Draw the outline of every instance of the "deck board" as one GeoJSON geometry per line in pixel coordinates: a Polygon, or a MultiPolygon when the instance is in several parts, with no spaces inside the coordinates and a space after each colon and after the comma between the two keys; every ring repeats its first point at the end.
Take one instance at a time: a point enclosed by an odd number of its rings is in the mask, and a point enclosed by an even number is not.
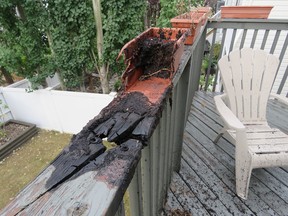
{"type": "MultiPolygon", "coordinates": [[[[180,207],[182,211],[188,212],[192,215],[279,215],[288,215],[288,167],[280,167],[260,169],[254,169],[251,177],[248,200],[241,200],[235,193],[235,176],[234,145],[230,143],[227,137],[222,137],[215,146],[213,141],[222,127],[223,123],[215,107],[213,98],[215,94],[211,93],[197,92],[194,98],[186,126],[184,137],[182,154],[181,169],[178,173],[174,173],[169,193],[173,196],[180,207]]],[[[267,113],[268,122],[271,126],[280,128],[283,132],[288,133],[288,107],[282,105],[278,102],[274,100],[270,100],[268,104],[267,113]]]]}

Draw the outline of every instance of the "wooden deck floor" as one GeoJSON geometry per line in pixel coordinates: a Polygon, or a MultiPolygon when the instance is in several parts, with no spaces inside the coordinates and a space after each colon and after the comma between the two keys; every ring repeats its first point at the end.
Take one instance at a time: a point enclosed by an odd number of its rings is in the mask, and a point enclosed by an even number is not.
{"type": "MultiPolygon", "coordinates": [[[[164,209],[165,215],[288,215],[288,167],[276,168],[254,169],[251,177],[248,200],[243,200],[235,195],[234,146],[225,137],[220,139],[217,145],[212,142],[221,128],[223,124],[215,108],[212,93],[197,92],[192,105],[186,128],[183,145],[181,169],[179,173],[174,173],[171,185],[167,197],[167,202],[164,209]]],[[[267,113],[267,117],[269,124],[279,127],[288,134],[288,108],[280,105],[274,101],[269,101],[267,113]]]]}

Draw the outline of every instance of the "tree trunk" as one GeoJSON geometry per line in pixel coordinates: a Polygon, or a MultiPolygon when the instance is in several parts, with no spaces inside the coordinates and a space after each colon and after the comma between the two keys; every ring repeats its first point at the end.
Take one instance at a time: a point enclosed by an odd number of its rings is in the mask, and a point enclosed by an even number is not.
{"type": "Polygon", "coordinates": [[[24,9],[20,3],[19,3],[15,6],[17,7],[17,11],[19,16],[22,21],[26,21],[26,16],[24,10],[24,9]]]}
{"type": "Polygon", "coordinates": [[[5,79],[8,84],[13,84],[14,82],[14,81],[11,75],[4,67],[0,67],[0,69],[5,79]]]}
{"type": "MultiPolygon", "coordinates": [[[[51,55],[54,56],[55,54],[53,47],[53,39],[50,31],[49,28],[46,32],[46,34],[48,41],[49,47],[51,51],[51,55]]],[[[67,90],[67,89],[64,82],[62,77],[59,71],[55,72],[55,75],[56,73],[58,77],[60,82],[60,86],[62,90],[67,90]]]]}
{"type": "Polygon", "coordinates": [[[102,63],[103,57],[103,46],[104,42],[103,37],[103,32],[101,14],[101,5],[100,0],[92,0],[93,6],[94,15],[96,26],[97,36],[96,34],[97,40],[97,49],[99,62],[101,63],[100,68],[98,72],[100,77],[101,87],[104,94],[108,94],[109,93],[108,74],[108,70],[107,72],[108,67],[107,63],[102,63]]]}

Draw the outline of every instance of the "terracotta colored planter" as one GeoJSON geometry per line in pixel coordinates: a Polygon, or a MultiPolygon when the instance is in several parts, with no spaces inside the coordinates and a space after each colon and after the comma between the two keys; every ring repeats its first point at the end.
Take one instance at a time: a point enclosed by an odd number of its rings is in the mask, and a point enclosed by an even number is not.
{"type": "Polygon", "coordinates": [[[193,44],[194,41],[199,32],[200,32],[201,26],[205,18],[205,13],[203,12],[199,12],[191,11],[191,12],[180,15],[173,18],[170,21],[172,25],[172,27],[177,28],[189,28],[191,32],[190,33],[185,42],[185,45],[189,45],[193,44]]]}
{"type": "Polygon", "coordinates": [[[273,6],[222,6],[221,9],[221,18],[235,18],[257,19],[267,19],[269,15],[271,10],[272,10],[273,6]]]}
{"type": "Polygon", "coordinates": [[[201,14],[201,12],[204,16],[203,15],[202,25],[204,25],[209,16],[212,14],[212,8],[210,7],[198,7],[195,9],[191,11],[197,12],[201,14]]]}
{"type": "MultiPolygon", "coordinates": [[[[127,66],[125,71],[122,76],[122,81],[125,87],[125,90],[129,90],[134,84],[134,86],[144,80],[139,79],[143,74],[145,69],[141,65],[141,59],[139,63],[139,56],[141,56],[141,50],[148,44],[145,44],[149,39],[154,40],[161,39],[162,43],[166,46],[165,44],[169,45],[170,42],[176,42],[171,45],[172,51],[171,62],[168,67],[164,68],[170,73],[169,77],[162,78],[148,75],[150,80],[155,77],[155,80],[167,80],[167,84],[168,86],[175,72],[178,68],[181,57],[184,51],[184,43],[188,34],[189,30],[188,29],[170,28],[150,28],[123,46],[118,56],[118,59],[122,53],[125,55],[125,62],[127,66]]],[[[164,60],[160,57],[156,61],[160,62],[164,60]]],[[[149,73],[154,74],[154,71],[149,73]]],[[[155,71],[155,75],[156,73],[159,71],[155,71]]],[[[162,57],[165,58],[165,55],[162,57]]]]}

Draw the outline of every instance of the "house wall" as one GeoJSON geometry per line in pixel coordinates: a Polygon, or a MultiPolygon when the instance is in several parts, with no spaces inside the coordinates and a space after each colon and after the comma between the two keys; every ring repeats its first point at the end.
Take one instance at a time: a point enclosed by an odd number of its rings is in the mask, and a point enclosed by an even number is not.
{"type": "Polygon", "coordinates": [[[43,89],[28,93],[24,88],[11,88],[7,87],[2,89],[2,92],[7,104],[13,115],[14,119],[36,124],[40,128],[52,130],[56,130],[62,132],[73,133],[73,134],[77,133],[86,125],[88,121],[95,117],[106,106],[113,100],[114,96],[110,95],[89,93],[72,92],[43,89]]]}
{"type": "Polygon", "coordinates": [[[288,1],[286,0],[242,0],[242,4],[240,5],[254,5],[265,6],[269,5],[274,6],[269,15],[269,19],[288,19],[288,12],[287,14],[288,8],[288,1]]]}
{"type": "Polygon", "coordinates": [[[225,0],[225,5],[228,6],[232,6],[241,5],[241,4],[243,0],[225,0]]]}
{"type": "MultiPolygon", "coordinates": [[[[274,6],[269,15],[269,19],[288,19],[288,0],[274,0],[276,1],[270,0],[241,0],[238,5],[260,5],[264,6],[266,5],[270,5],[274,6]]],[[[288,64],[288,52],[287,49],[281,64],[272,89],[272,92],[277,92],[288,64]]],[[[282,31],[279,38],[276,48],[273,54],[279,56],[285,40],[287,36],[287,31],[282,31]]],[[[277,31],[270,31],[265,48],[266,51],[269,52],[272,45],[272,42],[277,31]]],[[[257,38],[255,44],[255,48],[260,48],[264,34],[264,31],[259,30],[257,38]]],[[[245,42],[244,47],[249,47],[253,36],[253,31],[249,30],[247,33],[245,42]]],[[[234,48],[239,48],[242,35],[243,31],[238,31],[236,37],[234,48]]],[[[288,80],[286,80],[284,87],[281,94],[285,96],[288,92],[288,80]]],[[[235,0],[227,0],[226,3],[228,5],[233,5],[235,2],[235,0]]],[[[232,30],[230,30],[230,37],[232,34],[232,30]]],[[[226,36],[229,37],[229,32],[226,36]]]]}
{"type": "MultiPolygon", "coordinates": [[[[268,18],[271,19],[288,19],[288,1],[286,0],[243,0],[241,5],[270,5],[274,6],[270,13],[268,18]]],[[[278,89],[286,69],[288,64],[288,54],[287,49],[282,62],[280,66],[278,73],[273,86],[272,92],[277,92],[278,89]]],[[[279,39],[277,46],[275,50],[275,55],[278,57],[283,46],[284,41],[287,35],[287,31],[283,31],[280,36],[279,39]]],[[[276,31],[272,31],[269,36],[268,38],[267,45],[267,49],[268,51],[272,44],[272,39],[274,38],[275,32],[276,31]]],[[[288,81],[287,79],[281,94],[286,96],[288,92],[288,81]]],[[[263,37],[264,33],[264,30],[263,32],[259,32],[259,38],[263,37]]],[[[260,47],[261,46],[259,41],[260,40],[256,41],[256,45],[260,47]]],[[[252,32],[251,34],[247,35],[247,36],[252,38],[252,32]]]]}

